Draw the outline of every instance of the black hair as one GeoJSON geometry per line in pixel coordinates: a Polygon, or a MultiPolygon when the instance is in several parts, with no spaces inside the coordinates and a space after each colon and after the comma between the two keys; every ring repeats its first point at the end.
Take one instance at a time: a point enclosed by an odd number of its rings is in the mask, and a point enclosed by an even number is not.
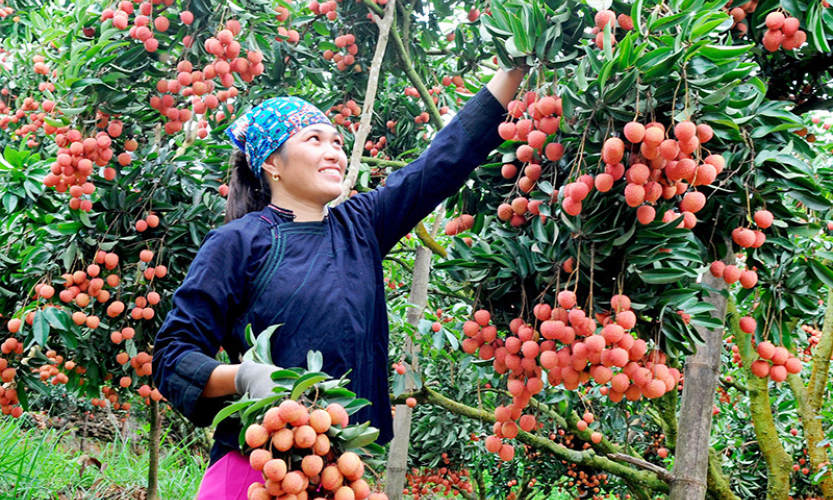
{"type": "MultiPolygon", "coordinates": [[[[227,223],[251,212],[263,210],[271,201],[272,194],[268,178],[271,174],[262,168],[259,177],[255,176],[243,152],[235,147],[231,157],[231,166],[232,172],[227,201],[224,222],[227,223]]],[[[282,144],[275,152],[283,157],[285,152],[282,144]]]]}

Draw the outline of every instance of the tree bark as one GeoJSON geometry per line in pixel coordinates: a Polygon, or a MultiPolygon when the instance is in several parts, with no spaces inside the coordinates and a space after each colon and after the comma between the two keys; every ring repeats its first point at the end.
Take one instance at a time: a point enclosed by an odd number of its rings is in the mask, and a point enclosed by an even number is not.
{"type": "Polygon", "coordinates": [[[746,377],[750,404],[751,417],[760,449],[766,463],[768,480],[767,487],[767,500],[785,500],[789,499],[790,477],[792,460],[785,450],[778,433],[772,412],[768,387],[769,378],[764,379],[752,374],[750,367],[753,361],[757,360],[757,354],[752,347],[750,334],[746,334],[740,329],[739,322],[740,318],[733,297],[728,302],[729,321],[738,346],[743,364],[743,371],[746,377]]]}
{"type": "Polygon", "coordinates": [[[815,348],[813,354],[813,368],[808,386],[809,396],[809,402],[812,408],[817,412],[821,409],[824,394],[828,384],[829,368],[830,363],[833,352],[833,290],[828,291],[827,303],[822,334],[819,344],[815,348]]]}
{"type": "MultiPolygon", "coordinates": [[[[804,431],[804,435],[807,445],[811,474],[818,472],[820,464],[830,461],[826,448],[818,446],[820,441],[824,440],[825,436],[821,421],[817,412],[810,403],[806,389],[800,377],[795,374],[788,374],[788,381],[798,404],[798,410],[804,431]]],[[[833,499],[833,479],[829,474],[818,483],[824,498],[833,499]]]]}
{"type": "MultiPolygon", "coordinates": [[[[699,326],[695,329],[707,342],[703,345],[698,346],[697,352],[686,360],[684,371],[685,377],[676,443],[674,471],[674,478],[671,482],[670,500],[704,500],[708,487],[709,445],[713,407],[708,404],[714,401],[720,365],[720,351],[722,343],[723,329],[712,332],[699,326]]],[[[715,310],[711,314],[715,319],[724,320],[726,313],[726,298],[716,292],[710,292],[708,302],[715,306],[715,310]]],[[[714,277],[706,272],[703,283],[719,291],[726,288],[725,281],[714,277]]]]}
{"type": "Polygon", "coordinates": [[[150,400],[150,407],[149,465],[148,474],[147,500],[159,500],[158,485],[158,474],[161,432],[161,420],[159,412],[159,403],[154,400],[150,400]]]}
{"type": "Polygon", "coordinates": [[[708,475],[707,481],[708,485],[708,492],[713,499],[718,500],[740,500],[740,498],[733,493],[730,488],[729,482],[723,473],[720,454],[713,448],[709,448],[708,475]]]}
{"type": "MultiPolygon", "coordinates": [[[[385,492],[390,500],[401,500],[405,481],[411,425],[412,409],[406,405],[398,404],[396,408],[394,423],[394,437],[391,443],[386,474],[385,492]]],[[[409,308],[406,315],[406,322],[416,327],[423,316],[423,311],[427,304],[428,286],[432,255],[432,251],[422,246],[417,248],[414,266],[413,278],[409,302],[417,307],[409,308]]],[[[405,349],[411,360],[409,374],[411,378],[406,378],[406,390],[410,391],[414,389],[413,377],[417,377],[418,367],[418,346],[414,344],[411,338],[407,336],[405,349]]],[[[434,223],[431,233],[432,238],[436,236],[444,212],[440,211],[434,223]]]]}
{"type": "Polygon", "coordinates": [[[388,42],[391,26],[394,20],[395,0],[390,0],[386,6],[384,18],[379,18],[379,16],[372,13],[375,21],[379,28],[379,36],[374,56],[371,65],[359,129],[354,139],[349,168],[342,185],[342,194],[331,205],[336,206],[344,201],[349,195],[357,179],[362,159],[361,155],[364,150],[364,145],[372,125],[373,110],[381,67],[388,42]]]}

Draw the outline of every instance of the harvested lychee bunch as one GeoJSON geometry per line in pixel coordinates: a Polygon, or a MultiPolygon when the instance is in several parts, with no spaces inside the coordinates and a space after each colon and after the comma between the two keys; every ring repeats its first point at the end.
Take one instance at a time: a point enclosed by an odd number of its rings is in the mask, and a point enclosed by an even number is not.
{"type": "Polygon", "coordinates": [[[245,442],[251,448],[250,463],[253,468],[263,473],[263,482],[255,482],[248,489],[249,500],[271,500],[275,498],[297,498],[349,500],[382,500],[388,497],[383,493],[371,493],[370,487],[363,477],[365,466],[358,454],[351,451],[340,453],[332,446],[328,433],[333,425],[345,430],[349,422],[348,414],[342,405],[333,403],[321,408],[311,404],[307,406],[291,399],[287,399],[264,413],[262,422],[249,425],[245,432],[245,442]]]}
{"type": "MultiPolygon", "coordinates": [[[[248,489],[248,500],[290,499],[301,500],[388,500],[384,494],[371,492],[371,486],[363,479],[365,464],[359,454],[381,453],[383,448],[374,443],[380,432],[366,423],[349,426],[350,414],[370,404],[345,387],[350,381],[344,376],[336,380],[319,371],[323,365],[321,352],[311,351],[307,354],[307,368],[278,369],[271,375],[276,384],[272,396],[238,401],[215,417],[213,425],[236,413],[243,423],[240,433],[241,450],[249,455],[250,467],[261,472],[263,480],[252,483],[248,489]]],[[[258,337],[267,341],[250,348],[245,357],[272,366],[268,340],[277,329],[273,328],[259,332],[258,337]]]]}

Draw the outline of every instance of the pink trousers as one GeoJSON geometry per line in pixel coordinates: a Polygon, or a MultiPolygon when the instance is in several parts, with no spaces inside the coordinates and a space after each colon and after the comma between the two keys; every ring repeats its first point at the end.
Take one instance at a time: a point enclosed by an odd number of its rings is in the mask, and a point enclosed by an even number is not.
{"type": "Polygon", "coordinates": [[[251,467],[248,459],[238,451],[228,453],[207,469],[201,483],[197,500],[247,500],[248,487],[255,482],[263,482],[263,476],[261,472],[255,470],[251,467]]]}

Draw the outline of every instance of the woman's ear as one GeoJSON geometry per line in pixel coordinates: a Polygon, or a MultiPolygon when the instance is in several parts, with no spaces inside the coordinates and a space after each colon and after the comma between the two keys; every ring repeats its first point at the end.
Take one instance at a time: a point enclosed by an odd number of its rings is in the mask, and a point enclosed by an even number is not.
{"type": "Polygon", "coordinates": [[[268,175],[272,176],[276,174],[280,175],[283,170],[283,162],[280,155],[277,150],[264,160],[262,165],[262,169],[268,173],[268,175]]]}

